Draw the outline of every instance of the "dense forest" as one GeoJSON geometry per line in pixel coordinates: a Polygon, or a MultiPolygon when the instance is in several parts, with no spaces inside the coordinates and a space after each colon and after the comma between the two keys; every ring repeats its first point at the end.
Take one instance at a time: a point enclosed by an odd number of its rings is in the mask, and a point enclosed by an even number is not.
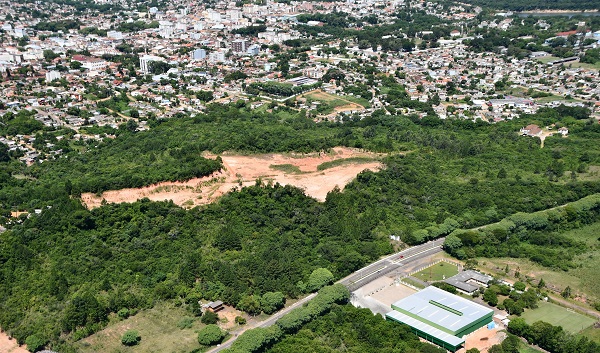
{"type": "Polygon", "coordinates": [[[333,307],[329,313],[312,321],[301,328],[297,334],[286,337],[265,352],[272,353],[304,352],[309,353],[332,353],[342,350],[350,352],[407,353],[441,353],[446,351],[427,343],[420,342],[417,336],[412,333],[408,326],[385,320],[382,316],[373,314],[369,309],[357,308],[350,305],[338,305],[333,307]]]}
{"type": "MultiPolygon", "coordinates": [[[[282,107],[270,113],[249,110],[244,104],[211,105],[205,115],[150,121],[151,131],[120,130],[117,136],[96,144],[77,141],[61,158],[26,168],[0,148],[0,200],[3,218],[16,209],[42,212],[13,221],[0,236],[0,326],[22,342],[32,335],[65,353],[70,351],[68,343],[102,328],[110,312],[151,307],[156,301],[172,299],[189,306],[201,299],[218,299],[241,308],[253,299],[268,292],[281,292],[292,299],[312,289],[307,285],[314,270],[326,267],[337,279],[392,251],[389,234],[399,235],[407,243],[418,242],[423,230],[469,228],[495,222],[516,213],[544,210],[600,192],[600,184],[588,170],[600,163],[597,145],[600,127],[589,121],[589,110],[564,107],[542,110],[537,114],[493,125],[487,123],[385,115],[377,112],[363,120],[351,117],[343,122],[314,123],[301,112],[282,107]],[[109,204],[87,211],[76,196],[82,191],[97,191],[166,180],[204,175],[221,167],[219,161],[200,158],[200,151],[276,152],[295,151],[299,152],[324,151],[338,145],[389,153],[382,171],[361,173],[343,192],[334,189],[321,204],[294,187],[261,183],[230,193],[216,203],[187,211],[169,202],[140,201],[130,204],[109,204]],[[542,150],[537,139],[517,135],[518,129],[532,122],[544,126],[554,123],[569,126],[569,138],[548,137],[542,150]]],[[[45,134],[64,134],[47,130],[45,134]]]]}

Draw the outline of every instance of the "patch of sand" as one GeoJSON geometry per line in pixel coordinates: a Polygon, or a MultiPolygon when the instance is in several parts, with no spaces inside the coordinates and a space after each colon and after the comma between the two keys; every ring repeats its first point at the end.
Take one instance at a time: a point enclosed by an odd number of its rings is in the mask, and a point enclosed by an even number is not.
{"type": "Polygon", "coordinates": [[[0,332],[0,353],[28,353],[28,350],[27,350],[25,345],[21,346],[19,346],[16,340],[9,337],[5,332],[1,331],[0,332]]]}
{"type": "MultiPolygon", "coordinates": [[[[304,189],[306,194],[320,201],[324,201],[328,192],[332,190],[337,186],[342,189],[362,171],[366,169],[373,170],[379,169],[382,165],[377,161],[361,163],[349,163],[321,171],[317,171],[317,166],[326,162],[354,157],[377,157],[377,154],[362,151],[355,149],[340,147],[335,147],[332,153],[294,154],[272,154],[244,156],[226,154],[221,156],[225,169],[207,177],[191,179],[185,182],[165,182],[141,188],[125,189],[105,192],[100,195],[89,193],[82,194],[82,201],[89,208],[99,207],[104,199],[109,203],[132,202],[144,198],[156,201],[172,200],[176,204],[185,207],[192,207],[213,202],[233,188],[253,185],[257,179],[262,179],[264,183],[270,181],[284,185],[291,185],[304,189]],[[270,166],[288,164],[298,167],[301,173],[289,173],[271,168],[270,166]]],[[[208,158],[215,157],[207,154],[208,158]]]]}
{"type": "Polygon", "coordinates": [[[223,329],[228,331],[239,326],[235,321],[235,317],[240,316],[247,318],[247,315],[240,311],[230,306],[224,306],[224,309],[217,312],[218,315],[221,321],[220,320],[219,326],[223,329]]]}
{"type": "Polygon", "coordinates": [[[459,353],[463,353],[467,350],[473,348],[477,348],[482,353],[487,353],[490,348],[494,345],[501,343],[506,337],[506,333],[501,328],[497,327],[493,329],[488,329],[487,327],[483,327],[468,335],[465,341],[465,347],[457,352],[459,353]]]}

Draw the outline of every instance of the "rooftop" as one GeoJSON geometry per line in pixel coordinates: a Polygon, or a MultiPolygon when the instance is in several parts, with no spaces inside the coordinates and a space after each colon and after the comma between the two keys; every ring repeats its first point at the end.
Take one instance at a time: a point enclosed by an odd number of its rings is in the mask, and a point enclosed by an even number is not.
{"type": "Polygon", "coordinates": [[[472,324],[472,323],[493,312],[493,310],[458,296],[452,294],[433,286],[430,286],[410,296],[392,304],[392,308],[414,318],[427,323],[432,326],[448,333],[455,333],[472,324]]]}
{"type": "Polygon", "coordinates": [[[450,344],[454,346],[458,346],[464,343],[465,340],[445,332],[432,326],[397,311],[392,311],[386,314],[386,316],[392,319],[406,324],[419,330],[426,334],[441,340],[450,344]]]}
{"type": "Polygon", "coordinates": [[[457,288],[470,293],[478,289],[482,284],[487,285],[488,282],[492,280],[492,277],[480,273],[476,271],[471,270],[467,270],[460,273],[445,280],[445,282],[457,288]]]}

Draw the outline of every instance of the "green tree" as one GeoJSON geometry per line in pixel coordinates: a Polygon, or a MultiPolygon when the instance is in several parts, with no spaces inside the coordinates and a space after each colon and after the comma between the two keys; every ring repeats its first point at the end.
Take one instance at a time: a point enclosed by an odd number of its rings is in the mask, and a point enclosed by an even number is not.
{"type": "Polygon", "coordinates": [[[138,331],[134,330],[129,330],[124,333],[124,334],[121,339],[121,343],[124,345],[128,346],[132,346],[136,345],[141,341],[141,337],[138,331]]]}
{"type": "Polygon", "coordinates": [[[328,269],[324,268],[316,268],[310,275],[305,289],[309,292],[314,292],[327,285],[333,283],[334,277],[332,273],[328,269]]]}
{"type": "Polygon", "coordinates": [[[215,324],[210,324],[205,327],[199,331],[198,336],[198,341],[201,345],[208,346],[214,345],[220,343],[226,335],[226,332],[222,330],[215,324]]]}
{"type": "Polygon", "coordinates": [[[526,287],[526,284],[522,282],[515,282],[513,286],[515,290],[520,291],[525,291],[526,287]]]}
{"type": "Polygon", "coordinates": [[[487,288],[483,294],[483,300],[487,302],[488,304],[492,306],[496,306],[498,303],[498,299],[496,291],[493,290],[493,289],[487,288]]]}
{"type": "Polygon", "coordinates": [[[509,322],[508,329],[509,332],[518,336],[522,337],[526,335],[529,329],[529,325],[527,324],[523,318],[515,318],[509,322]]]}
{"type": "Polygon", "coordinates": [[[570,298],[572,294],[572,290],[571,290],[570,286],[568,286],[561,292],[561,296],[563,296],[565,298],[570,298]]]}
{"type": "Polygon", "coordinates": [[[254,316],[260,314],[261,310],[261,298],[256,295],[250,295],[242,298],[238,303],[236,307],[238,309],[248,313],[249,314],[254,316]]]}
{"type": "Polygon", "coordinates": [[[261,301],[261,305],[262,311],[266,314],[271,314],[279,310],[284,307],[285,303],[285,296],[280,292],[267,292],[262,296],[261,301]]]}
{"type": "Polygon", "coordinates": [[[3,143],[0,142],[0,162],[6,162],[10,160],[9,150],[8,146],[3,143]]]}
{"type": "Polygon", "coordinates": [[[539,280],[537,287],[541,289],[544,288],[545,288],[546,285],[544,280],[542,279],[544,278],[540,278],[540,282],[539,280]]]}

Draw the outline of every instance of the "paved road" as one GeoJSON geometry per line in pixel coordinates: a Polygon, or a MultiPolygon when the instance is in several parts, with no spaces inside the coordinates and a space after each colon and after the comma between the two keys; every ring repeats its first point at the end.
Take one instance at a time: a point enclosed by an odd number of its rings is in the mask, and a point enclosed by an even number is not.
{"type": "MultiPolygon", "coordinates": [[[[407,264],[437,253],[442,251],[441,246],[446,238],[441,238],[418,246],[412,247],[388,256],[371,264],[336,282],[344,285],[352,291],[369,283],[376,279],[389,273],[395,270],[400,270],[407,264]]],[[[280,318],[295,308],[309,301],[315,297],[317,293],[313,293],[299,301],[275,314],[266,320],[251,326],[249,325],[246,329],[271,326],[280,318]]],[[[237,338],[240,333],[221,345],[206,352],[207,353],[215,353],[230,347],[237,338]]]]}
{"type": "Polygon", "coordinates": [[[402,267],[412,262],[432,255],[441,252],[443,243],[446,238],[441,238],[421,245],[412,247],[386,257],[363,268],[337,282],[341,283],[353,291],[393,271],[401,271],[402,267]]]}
{"type": "MultiPolygon", "coordinates": [[[[276,322],[280,318],[292,310],[296,308],[313,299],[316,295],[316,293],[313,293],[302,299],[288,307],[278,312],[267,319],[247,327],[246,330],[259,327],[266,327],[270,326],[276,322]]],[[[207,353],[213,353],[218,352],[225,349],[230,348],[233,343],[237,338],[240,332],[226,342],[206,352],[207,353]]]]}

